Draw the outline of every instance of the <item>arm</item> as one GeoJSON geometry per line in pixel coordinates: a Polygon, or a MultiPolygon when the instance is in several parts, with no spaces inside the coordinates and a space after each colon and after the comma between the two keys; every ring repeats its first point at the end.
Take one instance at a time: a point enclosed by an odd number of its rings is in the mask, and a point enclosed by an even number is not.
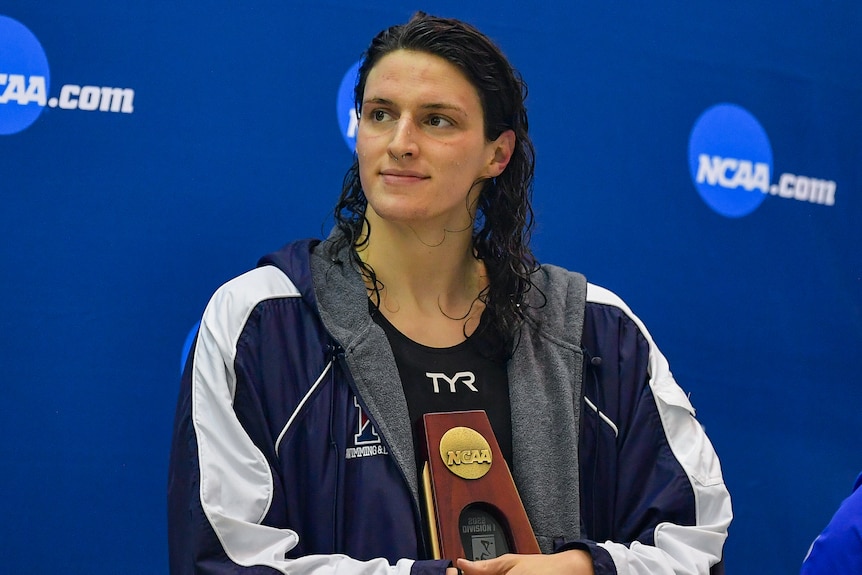
{"type": "Polygon", "coordinates": [[[602,358],[598,365],[589,365],[584,384],[586,396],[580,446],[582,510],[587,537],[594,541],[583,541],[592,551],[598,573],[614,573],[623,564],[627,573],[705,573],[720,560],[732,514],[729,497],[714,450],[695,416],[688,398],[673,379],[666,360],[655,345],[644,325],[615,294],[590,284],[583,344],[591,356],[602,358]]]}
{"type": "Polygon", "coordinates": [[[232,282],[217,292],[204,315],[194,349],[184,374],[176,418],[169,477],[169,539],[171,571],[174,575],[196,573],[218,574],[311,573],[377,574],[442,573],[445,564],[398,560],[394,565],[382,558],[360,561],[341,554],[313,554],[295,557],[302,533],[284,524],[285,485],[277,475],[278,466],[275,447],[267,431],[255,428],[248,415],[239,417],[238,389],[249,389],[244,379],[250,377],[247,373],[237,373],[237,342],[254,307],[264,299],[299,295],[286,276],[270,268],[256,270],[232,282]]]}
{"type": "Polygon", "coordinates": [[[857,479],[853,493],[844,500],[828,524],[812,544],[801,568],[801,575],[814,575],[840,573],[862,573],[862,474],[857,479]]]}

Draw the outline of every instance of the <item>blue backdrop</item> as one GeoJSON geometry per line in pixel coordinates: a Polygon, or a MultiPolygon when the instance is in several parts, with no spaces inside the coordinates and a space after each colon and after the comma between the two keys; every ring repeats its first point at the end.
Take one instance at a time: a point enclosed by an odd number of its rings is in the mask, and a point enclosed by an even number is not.
{"type": "Polygon", "coordinates": [[[862,5],[849,1],[527,3],[511,0],[472,5],[463,1],[389,2],[151,2],[5,0],[0,7],[0,364],[6,401],[0,424],[0,546],[4,573],[163,573],[167,571],[165,495],[168,451],[183,345],[213,289],[289,239],[325,234],[351,152],[339,87],[374,33],[419,9],[468,20],[497,40],[528,81],[531,127],[537,150],[535,251],[541,260],[576,269],[620,294],[649,326],[719,452],[736,511],[725,559],[730,573],[789,573],[796,572],[809,544],[848,492],[862,465],[860,448],[862,345],[862,43],[862,5]]]}

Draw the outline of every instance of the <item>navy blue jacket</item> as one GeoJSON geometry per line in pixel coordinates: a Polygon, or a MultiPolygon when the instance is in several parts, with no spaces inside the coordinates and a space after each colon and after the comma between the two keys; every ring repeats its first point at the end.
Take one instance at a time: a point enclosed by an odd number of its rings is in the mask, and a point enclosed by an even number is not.
{"type": "MultiPolygon", "coordinates": [[[[171,457],[168,495],[170,564],[173,575],[196,573],[441,573],[449,561],[430,560],[419,512],[419,492],[409,419],[394,360],[384,333],[370,318],[364,284],[344,253],[332,256],[322,242],[298,241],[261,260],[259,267],[221,286],[207,307],[181,385],[171,457]]],[[[719,561],[731,516],[730,501],[716,456],[685,393],[675,383],[665,361],[642,324],[617,296],[563,269],[545,265],[534,277],[536,288],[508,368],[512,409],[513,475],[543,553],[578,547],[591,552],[596,573],[615,573],[621,564],[631,573],[705,573],[719,561]]]]}

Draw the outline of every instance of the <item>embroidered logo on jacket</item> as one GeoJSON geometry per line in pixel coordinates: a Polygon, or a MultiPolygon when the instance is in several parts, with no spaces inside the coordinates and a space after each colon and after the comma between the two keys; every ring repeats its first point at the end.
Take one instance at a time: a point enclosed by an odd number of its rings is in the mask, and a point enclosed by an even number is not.
{"type": "Polygon", "coordinates": [[[354,405],[358,411],[358,428],[353,437],[354,445],[346,448],[345,458],[348,459],[382,455],[389,455],[370,419],[364,412],[359,404],[358,400],[354,397],[354,405]]]}

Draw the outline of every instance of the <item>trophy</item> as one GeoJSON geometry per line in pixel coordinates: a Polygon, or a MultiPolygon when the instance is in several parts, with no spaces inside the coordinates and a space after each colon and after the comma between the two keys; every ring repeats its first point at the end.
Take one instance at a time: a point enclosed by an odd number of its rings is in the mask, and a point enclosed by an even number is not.
{"type": "Polygon", "coordinates": [[[424,423],[427,459],[423,471],[424,496],[434,558],[481,560],[497,557],[506,553],[541,553],[507,464],[503,457],[485,411],[476,411],[424,414],[424,423]]]}

